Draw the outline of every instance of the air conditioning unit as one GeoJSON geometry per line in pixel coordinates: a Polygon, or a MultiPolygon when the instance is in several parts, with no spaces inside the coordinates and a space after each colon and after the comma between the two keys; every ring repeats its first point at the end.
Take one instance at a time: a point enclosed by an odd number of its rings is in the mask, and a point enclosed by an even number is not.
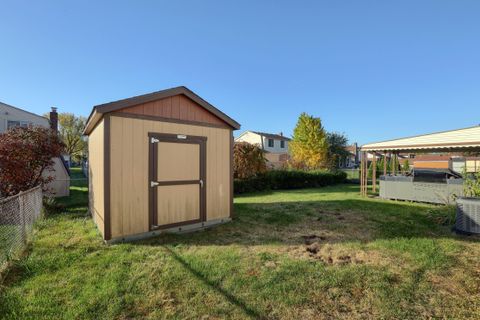
{"type": "Polygon", "coordinates": [[[461,233],[476,234],[480,234],[480,198],[458,198],[456,202],[457,202],[456,222],[455,225],[456,231],[461,233]]]}

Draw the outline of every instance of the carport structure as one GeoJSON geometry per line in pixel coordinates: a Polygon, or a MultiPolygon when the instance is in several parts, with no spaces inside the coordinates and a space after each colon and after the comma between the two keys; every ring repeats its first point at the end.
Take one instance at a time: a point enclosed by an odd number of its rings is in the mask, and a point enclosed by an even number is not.
{"type": "MultiPolygon", "coordinates": [[[[367,153],[373,154],[372,161],[372,165],[375,169],[378,154],[384,158],[384,163],[383,174],[387,176],[387,158],[397,159],[399,153],[408,153],[412,154],[419,153],[460,152],[480,152],[480,126],[476,126],[461,129],[439,132],[403,138],[372,143],[366,144],[361,147],[360,184],[360,192],[362,196],[367,196],[369,184],[368,173],[368,162],[367,153]]],[[[372,170],[372,191],[376,192],[377,179],[376,174],[376,170],[372,170]]],[[[395,168],[393,168],[391,174],[396,175],[395,168]]]]}

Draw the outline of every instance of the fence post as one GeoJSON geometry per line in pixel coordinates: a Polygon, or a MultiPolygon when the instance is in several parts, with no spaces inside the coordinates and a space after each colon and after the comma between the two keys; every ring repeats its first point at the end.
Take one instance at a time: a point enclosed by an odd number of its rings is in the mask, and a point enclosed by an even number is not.
{"type": "Polygon", "coordinates": [[[27,241],[26,229],[25,216],[25,212],[24,207],[23,196],[24,192],[20,192],[17,197],[19,205],[19,211],[21,219],[22,229],[22,240],[25,244],[27,241]]]}

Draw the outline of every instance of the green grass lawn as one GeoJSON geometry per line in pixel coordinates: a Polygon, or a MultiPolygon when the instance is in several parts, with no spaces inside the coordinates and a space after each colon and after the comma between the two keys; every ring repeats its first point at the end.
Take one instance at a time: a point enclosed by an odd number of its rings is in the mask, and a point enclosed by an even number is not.
{"type": "Polygon", "coordinates": [[[14,225],[0,225],[0,271],[2,271],[5,263],[10,260],[10,258],[15,256],[21,250],[22,246],[21,236],[22,232],[22,226],[14,225]]]}
{"type": "Polygon", "coordinates": [[[234,222],[202,232],[180,235],[167,235],[146,241],[108,246],[103,243],[87,211],[87,188],[77,182],[69,199],[62,199],[66,213],[51,216],[37,223],[35,241],[28,255],[14,265],[1,289],[0,316],[9,319],[153,319],[164,318],[215,319],[232,318],[296,319],[375,318],[399,319],[437,318],[480,319],[480,243],[477,238],[458,236],[451,232],[454,208],[360,198],[357,186],[347,185],[317,189],[269,192],[242,196],[235,199],[236,218],[234,222]]]}

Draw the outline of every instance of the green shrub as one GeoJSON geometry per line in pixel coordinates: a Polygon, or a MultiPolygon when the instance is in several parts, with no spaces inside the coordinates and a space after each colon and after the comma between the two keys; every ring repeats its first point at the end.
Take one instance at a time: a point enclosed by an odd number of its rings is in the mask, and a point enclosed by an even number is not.
{"type": "Polygon", "coordinates": [[[253,177],[266,172],[267,168],[266,160],[264,155],[264,151],[257,145],[255,145],[245,142],[239,142],[234,144],[233,154],[234,162],[234,177],[240,179],[245,179],[253,177]]]}
{"type": "Polygon", "coordinates": [[[465,169],[463,175],[464,179],[464,195],[467,197],[480,197],[480,172],[475,173],[471,174],[467,173],[465,169]]]}
{"type": "Polygon", "coordinates": [[[238,194],[250,192],[269,190],[290,189],[313,188],[342,183],[346,180],[346,173],[341,171],[330,172],[328,171],[311,171],[289,170],[272,170],[258,176],[246,179],[234,179],[234,192],[238,194]]]}

